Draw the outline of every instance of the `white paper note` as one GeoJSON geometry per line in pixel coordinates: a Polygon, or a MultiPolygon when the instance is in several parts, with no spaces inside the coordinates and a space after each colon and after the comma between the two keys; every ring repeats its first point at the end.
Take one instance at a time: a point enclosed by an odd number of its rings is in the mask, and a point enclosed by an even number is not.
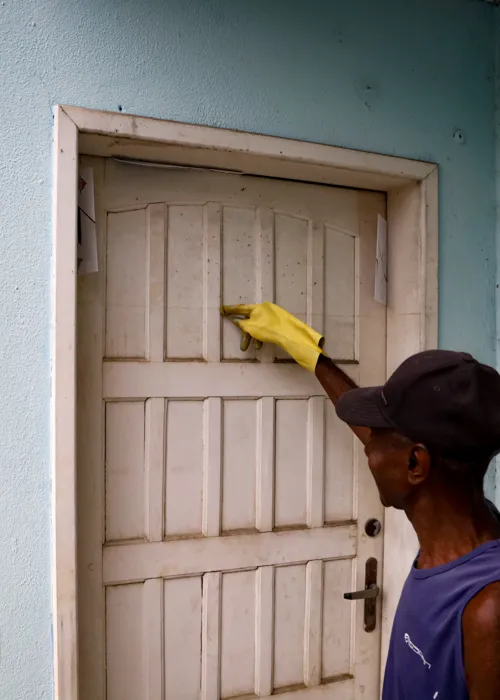
{"type": "Polygon", "coordinates": [[[78,205],[91,220],[95,221],[95,207],[94,192],[93,169],[88,167],[79,169],[79,188],[78,205]]]}
{"type": "Polygon", "coordinates": [[[377,237],[376,250],[375,273],[375,282],[374,297],[376,301],[387,306],[387,221],[378,214],[377,223],[377,237]]]}
{"type": "Polygon", "coordinates": [[[92,168],[81,168],[79,175],[78,210],[78,274],[88,274],[98,272],[97,238],[96,235],[94,191],[93,172],[92,168]]]}

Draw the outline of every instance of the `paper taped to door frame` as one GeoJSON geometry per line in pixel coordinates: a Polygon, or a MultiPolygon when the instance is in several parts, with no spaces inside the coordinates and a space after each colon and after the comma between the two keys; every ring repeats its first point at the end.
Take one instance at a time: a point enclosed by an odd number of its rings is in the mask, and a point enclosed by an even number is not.
{"type": "Polygon", "coordinates": [[[79,170],[77,223],[78,225],[77,258],[77,270],[79,275],[94,273],[98,271],[97,237],[96,235],[95,212],[94,183],[92,168],[85,167],[79,170]]]}

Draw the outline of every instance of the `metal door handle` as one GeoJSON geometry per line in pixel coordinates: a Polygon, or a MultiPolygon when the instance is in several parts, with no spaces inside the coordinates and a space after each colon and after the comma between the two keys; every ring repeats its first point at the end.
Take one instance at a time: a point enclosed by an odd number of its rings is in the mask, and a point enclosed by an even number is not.
{"type": "Polygon", "coordinates": [[[346,593],[344,595],[344,599],[349,600],[364,600],[364,628],[366,632],[370,632],[374,631],[376,627],[377,605],[376,601],[381,592],[377,582],[377,577],[378,563],[376,559],[372,557],[366,561],[365,572],[365,589],[346,593]]]}
{"type": "Polygon", "coordinates": [[[344,593],[344,599],[349,600],[362,600],[373,599],[377,597],[380,592],[380,588],[376,585],[372,585],[365,589],[353,592],[344,593]]]}

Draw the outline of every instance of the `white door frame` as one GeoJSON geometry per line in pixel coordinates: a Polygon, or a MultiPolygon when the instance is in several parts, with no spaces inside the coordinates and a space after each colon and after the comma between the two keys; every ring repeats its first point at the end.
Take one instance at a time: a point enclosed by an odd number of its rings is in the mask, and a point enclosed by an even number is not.
{"type": "MultiPolygon", "coordinates": [[[[55,700],[78,700],[76,529],[76,271],[78,156],[84,154],[225,170],[248,174],[383,191],[387,193],[388,229],[389,233],[388,260],[387,373],[391,372],[401,361],[414,352],[437,345],[438,170],[435,164],[292,140],[65,106],[56,106],[54,131],[53,249],[52,451],[53,585],[55,700]]],[[[392,509],[386,513],[384,541],[382,656],[385,660],[394,611],[416,547],[413,530],[403,515],[392,509]]]]}

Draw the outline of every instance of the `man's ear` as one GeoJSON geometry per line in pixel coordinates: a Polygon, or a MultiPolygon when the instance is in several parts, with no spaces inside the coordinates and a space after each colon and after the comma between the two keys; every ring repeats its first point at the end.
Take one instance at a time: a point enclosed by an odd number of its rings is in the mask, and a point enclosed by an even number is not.
{"type": "Polygon", "coordinates": [[[426,446],[419,444],[413,444],[408,453],[408,480],[411,485],[418,485],[427,479],[430,471],[430,456],[426,446]]]}

